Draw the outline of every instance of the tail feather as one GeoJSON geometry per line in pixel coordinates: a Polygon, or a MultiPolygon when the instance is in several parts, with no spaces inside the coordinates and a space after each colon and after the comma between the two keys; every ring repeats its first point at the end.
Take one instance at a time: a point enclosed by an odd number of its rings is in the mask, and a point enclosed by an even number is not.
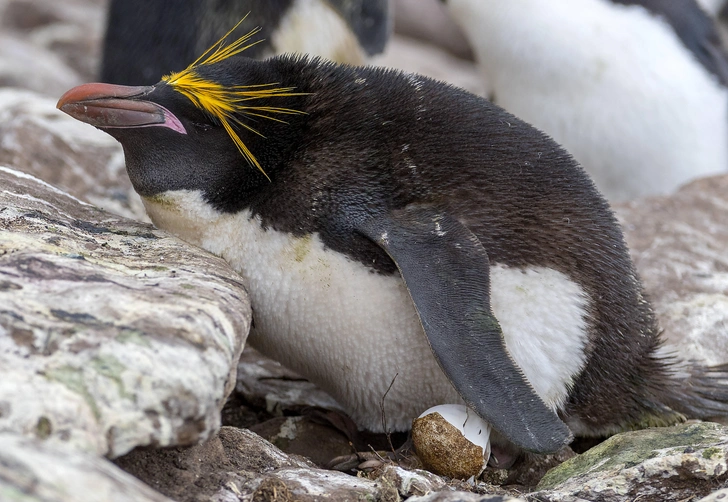
{"type": "Polygon", "coordinates": [[[705,366],[695,361],[679,361],[671,365],[669,385],[665,387],[660,397],[662,402],[674,410],[690,418],[707,420],[721,418],[728,419],[728,364],[723,364],[712,366],[705,366]]]}

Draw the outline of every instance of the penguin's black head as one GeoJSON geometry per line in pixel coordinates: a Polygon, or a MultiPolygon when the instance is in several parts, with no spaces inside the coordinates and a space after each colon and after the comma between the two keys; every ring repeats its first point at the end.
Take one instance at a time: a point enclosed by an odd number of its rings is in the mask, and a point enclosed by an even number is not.
{"type": "Polygon", "coordinates": [[[246,194],[269,181],[284,153],[276,138],[281,130],[289,129],[290,117],[303,115],[300,111],[288,107],[299,94],[291,88],[280,87],[265,63],[240,56],[251,33],[229,45],[217,44],[186,69],[166,76],[156,85],[145,87],[131,87],[98,83],[81,85],[66,92],[58,101],[58,108],[77,119],[95,126],[117,139],[123,145],[128,173],[136,191],[142,196],[149,197],[171,190],[200,191],[213,206],[230,206],[231,201],[244,199],[246,194]]]}

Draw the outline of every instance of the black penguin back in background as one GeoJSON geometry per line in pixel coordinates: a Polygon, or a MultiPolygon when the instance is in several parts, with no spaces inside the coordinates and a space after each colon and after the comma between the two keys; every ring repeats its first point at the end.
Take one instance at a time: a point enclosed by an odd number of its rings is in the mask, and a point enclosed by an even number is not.
{"type": "Polygon", "coordinates": [[[389,0],[360,0],[356,1],[346,0],[328,0],[329,4],[341,15],[357,38],[364,51],[370,56],[383,52],[392,30],[393,23],[389,0]]]}
{"type": "MultiPolygon", "coordinates": [[[[263,30],[259,38],[268,38],[293,0],[269,0],[261,1],[239,0],[111,0],[108,12],[107,26],[102,57],[101,80],[108,83],[143,85],[157,83],[164,74],[182,70],[219,39],[246,14],[250,13],[239,29],[244,34],[259,25],[263,30]]],[[[268,46],[263,43],[247,49],[250,57],[261,57],[268,46]]]]}
{"type": "MultiPolygon", "coordinates": [[[[217,41],[242,18],[248,15],[236,32],[245,33],[259,26],[261,31],[254,40],[264,40],[246,50],[246,56],[258,59],[272,55],[271,37],[289,10],[296,7],[303,0],[111,0],[108,11],[107,28],[104,42],[100,80],[104,82],[128,85],[149,85],[158,82],[163,75],[182,70],[217,41]]],[[[358,40],[363,50],[370,56],[383,51],[391,30],[391,19],[388,0],[326,0],[327,4],[342,17],[358,40]]],[[[314,27],[316,20],[310,21],[314,27]]]]}

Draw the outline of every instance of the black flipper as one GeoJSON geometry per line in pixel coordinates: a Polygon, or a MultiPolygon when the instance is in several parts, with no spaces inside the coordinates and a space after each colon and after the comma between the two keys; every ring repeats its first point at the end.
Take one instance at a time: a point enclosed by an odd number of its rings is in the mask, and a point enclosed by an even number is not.
{"type": "Polygon", "coordinates": [[[500,327],[490,308],[489,263],[487,253],[478,239],[471,231],[452,217],[427,207],[417,206],[395,211],[368,220],[358,227],[359,231],[383,248],[397,265],[415,306],[432,350],[442,369],[469,407],[474,410],[497,430],[515,444],[526,450],[539,453],[555,452],[569,442],[572,436],[570,430],[537,395],[507,351],[500,327]]]}

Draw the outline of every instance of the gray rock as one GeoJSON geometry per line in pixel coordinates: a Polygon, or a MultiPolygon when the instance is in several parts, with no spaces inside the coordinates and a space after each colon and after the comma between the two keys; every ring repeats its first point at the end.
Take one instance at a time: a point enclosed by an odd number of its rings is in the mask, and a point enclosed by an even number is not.
{"type": "Polygon", "coordinates": [[[625,236],[634,261],[664,332],[665,338],[681,357],[698,360],[706,364],[728,363],[728,244],[728,174],[698,180],[687,185],[671,196],[646,198],[616,206],[616,212],[625,231],[625,236]]]}
{"type": "Polygon", "coordinates": [[[108,461],[93,455],[56,448],[40,440],[2,432],[0,436],[0,501],[35,502],[172,502],[136,479],[120,470],[108,461]]]}
{"type": "Polygon", "coordinates": [[[248,347],[242,355],[238,368],[236,389],[248,402],[265,409],[268,413],[281,416],[284,411],[299,411],[305,407],[317,407],[344,412],[343,408],[329,395],[312,383],[273,360],[248,347]]]}
{"type": "MultiPolygon", "coordinates": [[[[53,57],[55,61],[54,66],[44,66],[35,61],[28,60],[17,53],[5,52],[3,59],[14,64],[16,75],[25,76],[23,88],[31,89],[58,97],[64,91],[62,79],[52,80],[56,70],[82,81],[97,80],[100,51],[100,44],[105,24],[106,0],[0,0],[0,23],[2,30],[16,40],[33,46],[41,58],[53,57]],[[46,82],[41,87],[40,82],[46,82]]],[[[0,80],[4,81],[3,72],[0,70],[0,80]]]]}
{"type": "Polygon", "coordinates": [[[425,470],[413,469],[407,469],[394,465],[387,465],[382,469],[381,473],[376,479],[381,483],[388,483],[395,487],[400,495],[404,498],[423,496],[427,494],[445,489],[447,486],[445,479],[425,470]]]}
{"type": "Polygon", "coordinates": [[[59,95],[69,88],[83,83],[82,78],[62,61],[57,55],[20,38],[0,34],[0,87],[19,87],[51,95],[59,95]]]}
{"type": "Polygon", "coordinates": [[[581,455],[567,461],[547,473],[538,486],[539,491],[529,495],[529,499],[547,502],[586,500],[597,502],[624,502],[638,499],[643,502],[663,502],[689,500],[695,497],[706,496],[728,479],[728,468],[726,457],[728,450],[728,428],[712,423],[692,423],[673,427],[649,429],[616,435],[581,455]]]}
{"type": "Polygon", "coordinates": [[[56,109],[57,98],[50,98],[19,89],[0,89],[0,164],[10,165],[63,189],[76,197],[122,216],[148,221],[139,196],[134,192],[126,172],[122,149],[118,143],[107,134],[74,119],[56,109]]]}
{"type": "Polygon", "coordinates": [[[325,466],[334,458],[352,453],[351,444],[345,435],[326,424],[318,423],[305,416],[294,416],[290,417],[278,417],[253,425],[249,429],[264,438],[283,451],[290,454],[302,455],[313,461],[316,465],[325,466]]]}
{"type": "Polygon", "coordinates": [[[11,431],[113,457],[140,445],[192,444],[209,436],[219,427],[221,407],[234,386],[236,367],[249,328],[250,309],[246,294],[237,277],[223,261],[144,224],[112,216],[22,172],[0,166],[0,322],[0,431],[11,431]]]}
{"type": "Polygon", "coordinates": [[[269,490],[273,487],[279,486],[279,490],[290,492],[292,499],[303,502],[308,501],[315,502],[324,497],[333,500],[367,500],[398,501],[399,497],[395,488],[377,483],[368,479],[352,476],[338,472],[319,469],[301,468],[303,469],[283,469],[272,472],[258,484],[249,487],[254,488],[253,495],[269,490]]]}
{"type": "Polygon", "coordinates": [[[483,495],[475,493],[458,491],[440,491],[421,496],[415,496],[407,499],[408,502],[525,502],[525,499],[506,495],[483,495]]]}
{"type": "Polygon", "coordinates": [[[187,449],[135,451],[116,461],[118,465],[179,502],[258,500],[279,500],[316,501],[325,498],[329,500],[373,500],[394,501],[399,500],[396,488],[390,485],[333,471],[318,469],[309,461],[288,455],[250,431],[223,426],[218,436],[203,444],[187,449]]]}
{"type": "Polygon", "coordinates": [[[728,501],[728,489],[721,489],[697,501],[698,502],[724,502],[728,501]]]}

